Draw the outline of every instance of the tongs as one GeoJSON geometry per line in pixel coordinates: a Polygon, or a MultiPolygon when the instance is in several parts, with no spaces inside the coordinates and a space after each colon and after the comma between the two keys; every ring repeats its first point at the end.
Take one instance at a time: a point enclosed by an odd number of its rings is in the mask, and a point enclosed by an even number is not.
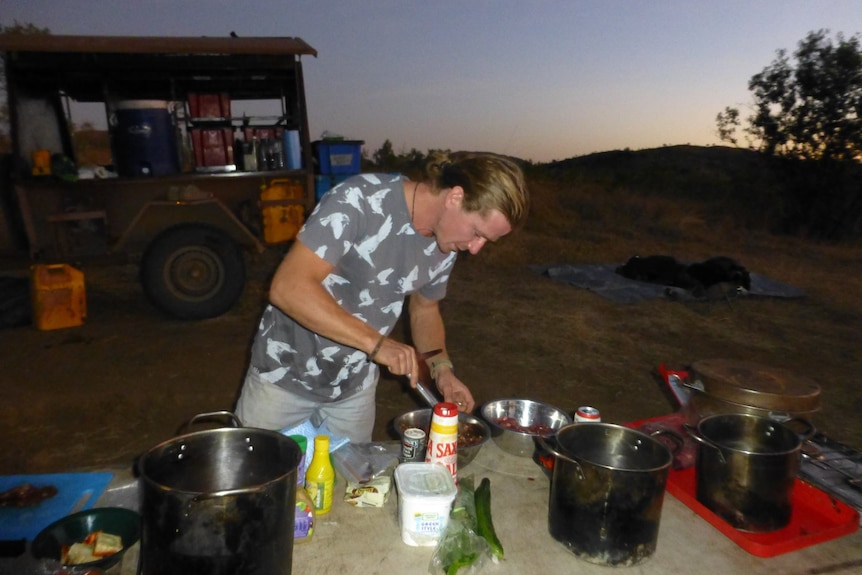
{"type": "Polygon", "coordinates": [[[810,442],[806,442],[800,451],[803,458],[809,461],[814,465],[822,469],[836,472],[844,476],[846,484],[855,489],[862,491],[862,478],[832,463],[820,449],[819,447],[810,442]]]}
{"type": "MultiPolygon", "coordinates": [[[[421,379],[417,379],[416,390],[422,398],[432,409],[440,400],[431,390],[431,389],[422,382],[421,379]]],[[[418,356],[419,360],[423,361],[439,354],[444,350],[440,349],[435,349],[419,354],[418,356]]]]}

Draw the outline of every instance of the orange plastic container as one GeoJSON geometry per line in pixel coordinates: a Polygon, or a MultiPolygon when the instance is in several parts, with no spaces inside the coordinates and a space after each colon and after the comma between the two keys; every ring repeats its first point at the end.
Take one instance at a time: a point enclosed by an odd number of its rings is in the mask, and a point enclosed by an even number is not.
{"type": "Polygon", "coordinates": [[[84,276],[81,271],[66,264],[43,265],[31,265],[31,299],[34,325],[41,330],[51,330],[82,325],[87,314],[84,276]]]}
{"type": "Polygon", "coordinates": [[[260,196],[260,201],[263,223],[263,231],[264,241],[269,244],[275,244],[293,240],[304,223],[303,188],[298,182],[290,179],[273,179],[268,186],[264,185],[260,196]]]}
{"type": "Polygon", "coordinates": [[[32,152],[32,175],[39,176],[49,175],[52,173],[51,162],[51,152],[48,150],[40,149],[32,152]]]}

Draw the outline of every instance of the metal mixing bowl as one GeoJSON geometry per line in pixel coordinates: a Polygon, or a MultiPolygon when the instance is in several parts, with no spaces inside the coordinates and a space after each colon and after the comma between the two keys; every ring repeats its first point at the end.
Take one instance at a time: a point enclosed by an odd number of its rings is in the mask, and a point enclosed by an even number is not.
{"type": "MultiPolygon", "coordinates": [[[[480,418],[468,413],[459,413],[459,432],[465,426],[469,426],[473,434],[482,438],[479,442],[471,446],[458,448],[458,468],[464,467],[472,461],[491,437],[491,428],[480,418]]],[[[401,440],[404,430],[413,427],[419,428],[425,431],[427,437],[430,427],[432,408],[425,408],[407,412],[395,418],[393,422],[394,429],[401,440]]]]}
{"type": "Polygon", "coordinates": [[[531,457],[536,449],[534,438],[540,434],[507,428],[499,423],[500,419],[507,418],[512,420],[521,428],[528,429],[534,426],[546,426],[555,432],[564,426],[572,423],[572,417],[561,409],[551,405],[531,400],[510,398],[497,400],[489,402],[482,407],[481,414],[490,427],[493,440],[499,448],[506,452],[519,457],[531,457]]]}

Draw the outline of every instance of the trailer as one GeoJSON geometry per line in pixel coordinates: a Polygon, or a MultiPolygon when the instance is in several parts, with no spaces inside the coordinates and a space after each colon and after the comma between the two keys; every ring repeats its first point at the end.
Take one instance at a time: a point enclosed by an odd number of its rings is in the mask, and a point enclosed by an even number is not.
{"type": "Polygon", "coordinates": [[[16,249],[25,252],[32,263],[137,263],[145,294],[156,307],[183,320],[218,317],[231,308],[244,290],[246,251],[257,252],[292,241],[315,201],[315,183],[301,57],[318,55],[312,47],[297,37],[106,37],[38,35],[2,35],[0,49],[4,57],[12,153],[0,193],[8,227],[19,231],[16,249]],[[104,112],[113,160],[110,165],[82,166],[77,161],[70,118],[72,109],[81,105],[104,112]]]}

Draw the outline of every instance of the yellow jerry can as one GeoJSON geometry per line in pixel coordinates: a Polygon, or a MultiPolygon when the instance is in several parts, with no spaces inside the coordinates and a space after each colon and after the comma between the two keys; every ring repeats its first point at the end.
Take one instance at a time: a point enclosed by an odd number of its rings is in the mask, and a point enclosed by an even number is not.
{"type": "Polygon", "coordinates": [[[31,266],[31,300],[34,326],[41,330],[51,330],[82,325],[87,315],[84,276],[81,271],[67,264],[39,264],[31,266]]]}
{"type": "Polygon", "coordinates": [[[301,184],[292,179],[273,179],[270,184],[261,186],[260,204],[262,214],[264,243],[275,244],[294,240],[304,221],[303,188],[301,184]]]}

